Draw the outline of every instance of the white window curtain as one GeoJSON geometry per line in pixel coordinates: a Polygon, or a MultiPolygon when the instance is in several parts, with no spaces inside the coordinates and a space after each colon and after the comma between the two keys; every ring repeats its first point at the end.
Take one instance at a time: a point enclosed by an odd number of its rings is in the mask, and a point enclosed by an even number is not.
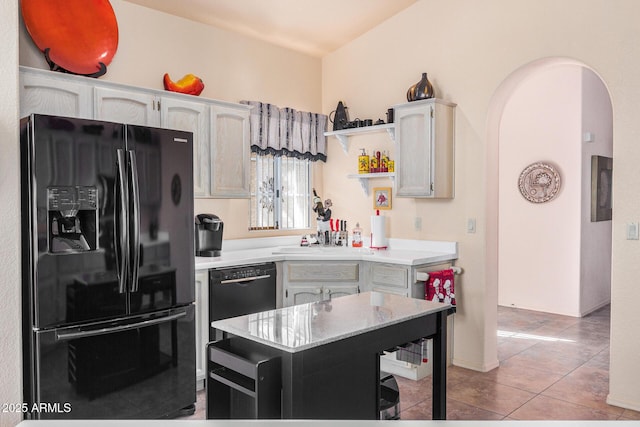
{"type": "Polygon", "coordinates": [[[253,101],[241,101],[241,103],[252,106],[250,117],[250,136],[251,150],[260,155],[268,155],[292,157],[314,161],[326,161],[326,140],[325,133],[328,119],[326,115],[300,111],[290,108],[280,108],[272,104],[253,101]]]}

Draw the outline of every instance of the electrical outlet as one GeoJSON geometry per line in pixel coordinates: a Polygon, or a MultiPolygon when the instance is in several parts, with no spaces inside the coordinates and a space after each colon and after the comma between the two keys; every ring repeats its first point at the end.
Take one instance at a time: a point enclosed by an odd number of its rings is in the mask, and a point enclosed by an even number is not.
{"type": "Polygon", "coordinates": [[[627,240],[639,240],[639,228],[638,223],[632,222],[634,223],[631,223],[627,224],[627,240]]]}
{"type": "Polygon", "coordinates": [[[467,233],[475,233],[476,231],[476,219],[474,218],[468,218],[467,221],[467,233]]]}
{"type": "Polygon", "coordinates": [[[414,222],[414,227],[415,231],[421,231],[422,229],[422,218],[420,217],[415,217],[414,222]]]}

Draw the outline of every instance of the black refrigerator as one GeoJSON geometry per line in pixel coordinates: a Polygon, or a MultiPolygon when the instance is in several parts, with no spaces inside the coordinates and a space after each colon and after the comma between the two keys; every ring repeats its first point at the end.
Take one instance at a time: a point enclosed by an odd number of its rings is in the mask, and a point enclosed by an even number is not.
{"type": "Polygon", "coordinates": [[[193,412],[195,399],[195,364],[193,160],[192,133],[90,120],[42,115],[32,115],[21,120],[22,251],[24,404],[27,419],[145,419],[168,418],[193,412]]]}

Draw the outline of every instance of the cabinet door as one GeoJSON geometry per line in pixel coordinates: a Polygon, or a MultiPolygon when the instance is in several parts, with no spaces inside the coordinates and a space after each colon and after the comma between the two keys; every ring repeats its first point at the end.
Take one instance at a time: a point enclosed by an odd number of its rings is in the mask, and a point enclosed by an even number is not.
{"type": "Polygon", "coordinates": [[[395,107],[395,120],[396,126],[395,131],[397,145],[396,156],[396,196],[427,197],[432,196],[433,188],[432,174],[433,162],[432,125],[432,114],[433,108],[432,104],[419,103],[415,105],[406,104],[401,107],[395,107]]]}
{"type": "Polygon", "coordinates": [[[196,348],[196,382],[197,388],[203,388],[206,376],[207,359],[206,356],[206,346],[209,340],[209,314],[208,305],[209,295],[208,270],[197,270],[195,276],[195,298],[196,348]]]}
{"type": "Polygon", "coordinates": [[[209,106],[200,102],[192,102],[185,100],[163,97],[161,101],[161,127],[166,128],[193,132],[193,155],[194,177],[194,194],[196,197],[201,196],[206,196],[208,193],[209,169],[209,132],[208,125],[209,121],[208,112],[209,106]]]}
{"type": "Polygon", "coordinates": [[[359,293],[358,286],[325,286],[323,289],[324,296],[324,300],[332,299],[337,298],[342,296],[351,295],[359,293]]]}
{"type": "Polygon", "coordinates": [[[24,117],[30,114],[45,114],[89,119],[93,118],[92,99],[92,89],[90,85],[81,84],[59,78],[54,78],[31,74],[27,72],[20,72],[20,116],[24,117]]]}
{"type": "Polygon", "coordinates": [[[211,105],[211,149],[210,196],[217,198],[249,198],[249,164],[250,158],[249,135],[249,110],[235,108],[219,105],[211,105]]]}
{"type": "Polygon", "coordinates": [[[285,295],[285,306],[289,306],[301,304],[305,303],[318,302],[324,300],[325,298],[322,287],[316,286],[297,286],[295,287],[290,287],[286,290],[285,295]]]}
{"type": "Polygon", "coordinates": [[[121,123],[138,125],[160,127],[160,113],[158,110],[155,96],[148,93],[99,87],[96,87],[94,93],[94,110],[96,119],[121,123]]]}

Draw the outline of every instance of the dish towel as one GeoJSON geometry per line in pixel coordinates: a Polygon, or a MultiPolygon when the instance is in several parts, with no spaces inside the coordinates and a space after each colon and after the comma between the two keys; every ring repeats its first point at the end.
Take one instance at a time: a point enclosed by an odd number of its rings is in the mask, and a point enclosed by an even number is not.
{"type": "Polygon", "coordinates": [[[429,272],[429,278],[426,283],[425,296],[425,300],[449,303],[454,306],[456,305],[454,285],[454,273],[452,269],[448,269],[439,271],[429,272]]]}

